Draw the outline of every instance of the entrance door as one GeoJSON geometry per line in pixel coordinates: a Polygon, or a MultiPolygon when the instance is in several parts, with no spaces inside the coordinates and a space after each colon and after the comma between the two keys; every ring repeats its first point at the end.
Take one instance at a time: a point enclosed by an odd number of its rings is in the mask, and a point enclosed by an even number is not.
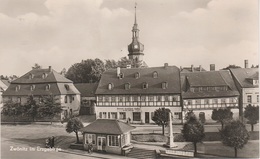
{"type": "Polygon", "coordinates": [[[101,151],[105,150],[106,142],[106,138],[104,137],[98,137],[97,139],[98,143],[97,141],[98,146],[97,144],[97,150],[101,150],[101,151]]]}
{"type": "Polygon", "coordinates": [[[145,123],[149,123],[149,112],[145,112],[145,123]]]}

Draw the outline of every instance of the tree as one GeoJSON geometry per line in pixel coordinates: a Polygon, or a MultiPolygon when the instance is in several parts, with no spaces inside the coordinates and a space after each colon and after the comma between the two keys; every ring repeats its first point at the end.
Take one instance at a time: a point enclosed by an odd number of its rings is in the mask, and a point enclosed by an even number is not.
{"type": "Polygon", "coordinates": [[[15,121],[15,117],[20,116],[22,113],[22,107],[20,103],[16,103],[12,101],[9,101],[5,103],[2,108],[2,114],[8,116],[13,117],[14,123],[15,121]]]}
{"type": "MultiPolygon", "coordinates": [[[[127,68],[128,65],[132,66],[130,67],[133,68],[137,68],[144,67],[143,65],[142,67],[142,61],[138,61],[137,59],[128,59],[127,57],[123,57],[117,62],[119,67],[123,68],[127,68]]],[[[144,66],[146,67],[148,66],[144,66]]]]}
{"type": "Polygon", "coordinates": [[[182,131],[183,136],[187,142],[192,142],[194,146],[194,154],[196,157],[197,151],[197,143],[203,141],[201,140],[205,137],[204,128],[203,124],[198,120],[197,120],[196,116],[193,115],[189,116],[188,120],[184,123],[182,131]]]}
{"type": "Polygon", "coordinates": [[[27,116],[32,117],[32,121],[35,121],[35,119],[38,114],[38,110],[39,106],[36,101],[35,101],[33,96],[32,95],[27,98],[27,102],[23,107],[23,114],[27,116]]]}
{"type": "Polygon", "coordinates": [[[259,106],[252,106],[250,103],[245,109],[244,113],[244,117],[248,119],[248,122],[251,126],[251,131],[255,130],[254,129],[254,124],[256,124],[259,119],[259,106]]]}
{"type": "Polygon", "coordinates": [[[164,136],[165,132],[164,130],[167,125],[168,125],[169,115],[170,110],[166,108],[160,108],[154,111],[154,117],[153,115],[152,119],[157,125],[162,126],[162,133],[164,136]]]}
{"type": "Polygon", "coordinates": [[[189,118],[196,118],[195,114],[194,114],[193,110],[189,110],[185,115],[185,120],[188,121],[191,119],[189,118]]]}
{"type": "Polygon", "coordinates": [[[226,67],[221,70],[227,70],[231,69],[242,68],[239,66],[234,65],[230,65],[226,67]]]}
{"type": "Polygon", "coordinates": [[[77,143],[79,143],[78,131],[82,128],[83,128],[83,124],[79,118],[73,117],[74,118],[70,118],[68,122],[67,121],[66,130],[68,133],[75,132],[77,140],[77,143]]]}
{"type": "Polygon", "coordinates": [[[228,124],[223,128],[225,129],[220,130],[221,137],[223,144],[234,148],[235,152],[235,157],[237,157],[237,149],[242,149],[244,145],[248,142],[249,136],[249,134],[244,124],[238,120],[237,121],[233,121],[228,124]]]}
{"type": "Polygon", "coordinates": [[[223,129],[224,123],[227,121],[232,120],[233,116],[233,112],[230,112],[232,111],[228,108],[224,108],[226,109],[213,109],[211,119],[212,117],[212,121],[213,120],[220,122],[222,126],[222,130],[223,129]]]}
{"type": "Polygon", "coordinates": [[[105,60],[105,66],[106,70],[110,69],[114,69],[118,67],[118,62],[117,62],[114,60],[105,60]]]}
{"type": "Polygon", "coordinates": [[[97,58],[95,59],[94,60],[92,59],[82,60],[81,63],[76,63],[69,68],[65,76],[69,79],[73,81],[75,83],[91,83],[100,81],[101,75],[105,70],[105,66],[104,62],[97,58]]]}
{"type": "Polygon", "coordinates": [[[62,111],[60,102],[56,101],[59,100],[54,97],[56,96],[51,95],[49,96],[43,96],[42,98],[42,102],[41,102],[39,107],[38,109],[38,113],[40,117],[46,117],[51,119],[51,124],[52,122],[52,120],[54,116],[61,113],[61,111],[62,111]]]}
{"type": "Polygon", "coordinates": [[[41,69],[43,67],[37,63],[36,62],[32,68],[33,69],[41,69]]]}

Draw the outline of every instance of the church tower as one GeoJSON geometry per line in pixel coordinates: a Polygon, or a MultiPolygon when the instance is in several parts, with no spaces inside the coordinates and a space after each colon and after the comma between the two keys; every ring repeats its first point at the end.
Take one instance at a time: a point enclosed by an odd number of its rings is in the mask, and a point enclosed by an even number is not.
{"type": "Polygon", "coordinates": [[[144,46],[143,44],[139,42],[139,31],[137,22],[136,13],[136,4],[135,6],[135,15],[134,24],[132,30],[132,40],[131,44],[128,45],[128,52],[129,52],[128,56],[130,60],[137,60],[135,61],[139,62],[143,61],[143,55],[144,57],[143,49],[144,51],[144,46]]]}

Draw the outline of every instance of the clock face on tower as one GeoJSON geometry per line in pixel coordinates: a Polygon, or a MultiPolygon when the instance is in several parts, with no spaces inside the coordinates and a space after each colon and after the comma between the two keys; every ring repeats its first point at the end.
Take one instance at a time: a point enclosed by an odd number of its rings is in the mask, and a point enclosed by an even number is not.
{"type": "Polygon", "coordinates": [[[138,45],[134,45],[134,48],[137,49],[138,47],[138,45]]]}

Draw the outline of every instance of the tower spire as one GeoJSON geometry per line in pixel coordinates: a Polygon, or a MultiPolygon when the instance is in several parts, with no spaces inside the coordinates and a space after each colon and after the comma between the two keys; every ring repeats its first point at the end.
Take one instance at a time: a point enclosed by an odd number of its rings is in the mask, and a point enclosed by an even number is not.
{"type": "Polygon", "coordinates": [[[134,24],[137,24],[136,14],[136,10],[137,4],[135,1],[135,20],[134,24]]]}

